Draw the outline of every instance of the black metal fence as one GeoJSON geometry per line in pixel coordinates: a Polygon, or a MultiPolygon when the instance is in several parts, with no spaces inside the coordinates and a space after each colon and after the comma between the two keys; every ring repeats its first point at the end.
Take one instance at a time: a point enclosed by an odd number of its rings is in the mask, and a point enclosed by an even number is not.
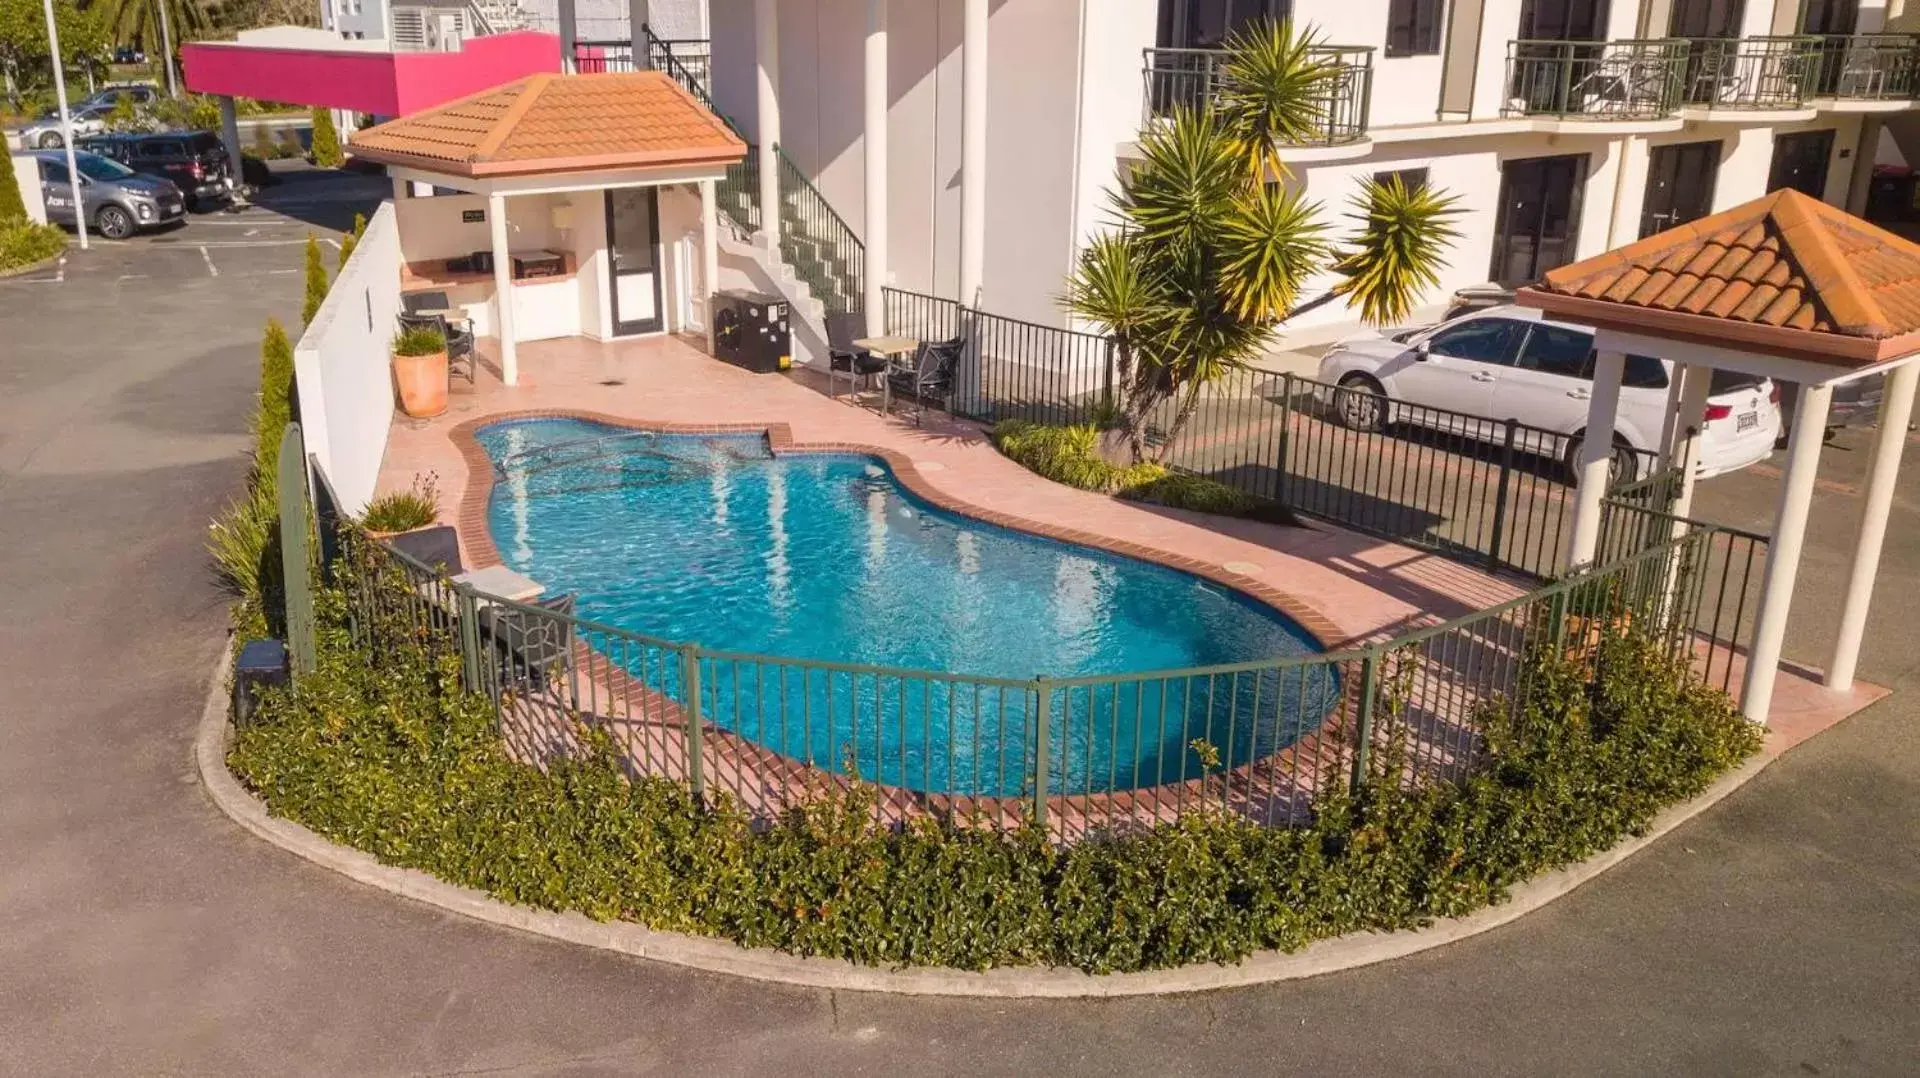
{"type": "MultiPolygon", "coordinates": [[[[1148,418],[1147,442],[1169,467],[1212,478],[1263,502],[1496,568],[1548,579],[1563,572],[1574,501],[1567,462],[1577,446],[1569,435],[1528,424],[1395,401],[1293,374],[1236,369],[1204,388],[1187,422],[1175,429],[1178,401],[1166,400],[1148,418]]],[[[1005,318],[936,297],[889,288],[885,293],[887,333],[927,340],[966,339],[966,363],[951,405],[956,415],[989,423],[1011,418],[1051,424],[1107,426],[1115,421],[1113,349],[1104,336],[1005,318]]],[[[1619,448],[1616,497],[1663,512],[1671,504],[1671,485],[1644,482],[1657,474],[1654,454],[1619,448]]]]}

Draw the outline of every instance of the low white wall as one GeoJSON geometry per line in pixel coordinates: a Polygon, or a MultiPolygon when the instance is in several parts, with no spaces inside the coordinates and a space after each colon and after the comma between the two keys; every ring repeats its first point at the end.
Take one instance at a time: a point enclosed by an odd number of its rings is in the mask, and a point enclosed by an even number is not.
{"type": "Polygon", "coordinates": [[[343,513],[362,513],[374,494],[392,420],[394,395],[390,362],[390,344],[400,306],[401,254],[394,205],[384,203],[369,221],[367,230],[295,348],[295,361],[300,417],[308,451],[334,486],[343,513]]]}
{"type": "Polygon", "coordinates": [[[47,221],[37,157],[27,154],[11,155],[11,162],[28,218],[43,225],[47,221]]]}

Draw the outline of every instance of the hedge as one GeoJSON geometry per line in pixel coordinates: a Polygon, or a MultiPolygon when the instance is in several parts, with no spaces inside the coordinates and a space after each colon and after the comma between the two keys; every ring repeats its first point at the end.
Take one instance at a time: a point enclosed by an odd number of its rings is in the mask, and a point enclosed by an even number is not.
{"type": "Polygon", "coordinates": [[[66,233],[56,225],[35,223],[23,217],[8,220],[0,216],[0,272],[33,265],[51,258],[63,251],[67,243],[66,233]]]}
{"type": "Polygon", "coordinates": [[[1099,452],[1100,429],[1093,425],[1045,425],[1017,419],[1002,420],[991,429],[990,438],[1003,454],[1045,478],[1078,488],[1191,511],[1237,516],[1256,516],[1290,524],[1291,518],[1283,509],[1264,505],[1240,491],[1207,477],[1172,471],[1157,462],[1147,461],[1118,466],[1104,459],[1099,452]]]}
{"type": "Polygon", "coordinates": [[[1475,778],[1411,791],[1400,788],[1392,750],[1357,795],[1338,788],[1319,798],[1310,824],[1271,830],[1219,812],[1197,813],[1147,831],[1055,846],[1033,825],[1007,834],[929,818],[895,831],[873,824],[870,790],[828,794],[770,824],[752,821],[723,797],[703,802],[677,782],[627,777],[611,744],[589,732],[587,754],[537,769],[507,755],[486,698],[464,692],[456,650],[420,632],[385,632],[378,647],[354,643],[340,590],[320,589],[319,669],[292,689],[270,692],[254,722],[237,730],[228,763],[273,812],[392,864],[424,870],[513,903],[728,939],[746,945],[887,966],[991,967],[1048,964],[1104,973],[1238,960],[1261,948],[1294,949],[1326,936],[1416,927],[1502,900],[1511,886],[1539,872],[1581,860],[1646,827],[1660,809],[1694,795],[1758,747],[1758,735],[1723,694],[1700,684],[1663,645],[1630,634],[1608,639],[1584,662],[1544,647],[1528,658],[1531,688],[1524,708],[1489,700],[1476,715],[1486,752],[1475,778]]]}

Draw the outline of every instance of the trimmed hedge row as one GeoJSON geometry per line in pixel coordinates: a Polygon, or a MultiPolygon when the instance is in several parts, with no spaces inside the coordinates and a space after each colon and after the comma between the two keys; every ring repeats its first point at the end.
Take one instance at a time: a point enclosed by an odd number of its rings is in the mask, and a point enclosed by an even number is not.
{"type": "MultiPolygon", "coordinates": [[[[1531,692],[1523,709],[1492,700],[1479,713],[1487,758],[1476,778],[1410,792],[1379,776],[1354,796],[1337,789],[1320,799],[1310,825],[1269,830],[1224,813],[1197,814],[1152,830],[1054,847],[1036,827],[1005,834],[926,819],[896,832],[874,825],[869,791],[820,795],[771,826],[756,826],[724,799],[701,804],[685,786],[659,779],[628,780],[615,749],[592,733],[588,755],[541,770],[508,757],[486,698],[461,691],[459,655],[425,633],[384,632],[378,649],[353,643],[341,592],[321,589],[320,668],[293,689],[270,694],[254,723],[238,730],[228,764],[273,812],[393,864],[418,868],[509,902],[730,939],[741,944],[888,966],[937,965],[971,969],[1044,963],[1102,973],[1238,960],[1259,949],[1294,949],[1329,935],[1413,927],[1500,901],[1519,880],[1585,858],[1644,828],[1660,809],[1693,795],[1758,748],[1758,735],[1722,693],[1702,685],[1659,644],[1628,635],[1608,639],[1583,663],[1546,648],[1529,658],[1531,692]]],[[[1380,775],[1398,775],[1392,751],[1377,755],[1380,775]]]]}

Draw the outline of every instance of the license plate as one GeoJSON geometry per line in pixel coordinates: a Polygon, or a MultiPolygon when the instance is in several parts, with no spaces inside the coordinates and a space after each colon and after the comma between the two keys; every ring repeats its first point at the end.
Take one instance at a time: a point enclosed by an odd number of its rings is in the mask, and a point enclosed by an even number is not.
{"type": "Polygon", "coordinates": [[[1736,419],[1736,433],[1757,429],[1760,424],[1760,418],[1758,412],[1745,412],[1738,415],[1736,419]]]}

